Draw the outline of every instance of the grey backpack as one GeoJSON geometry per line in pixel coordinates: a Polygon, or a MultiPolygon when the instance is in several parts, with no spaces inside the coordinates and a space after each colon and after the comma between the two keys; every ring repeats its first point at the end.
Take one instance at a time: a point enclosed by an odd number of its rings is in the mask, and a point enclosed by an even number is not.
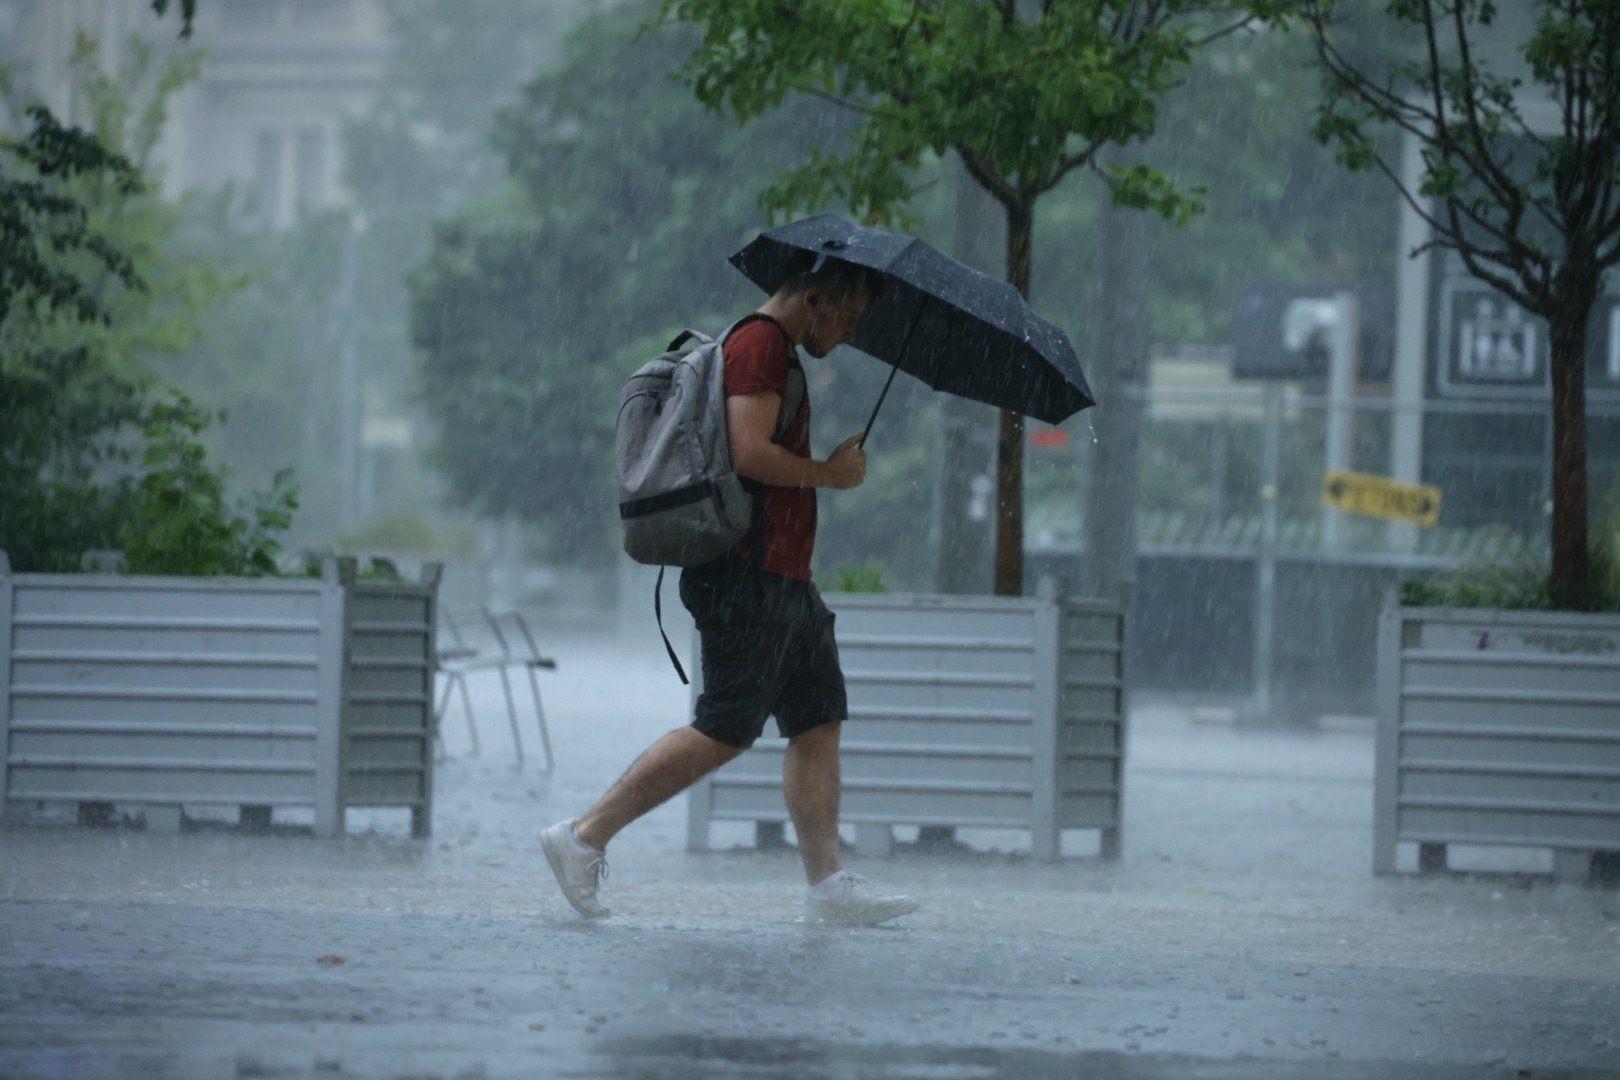
{"type": "MultiPolygon", "coordinates": [[[[762,523],[755,485],[736,475],[731,458],[724,385],[724,341],[751,316],[732,324],[716,341],[689,329],[676,336],[665,352],[636,371],[623,386],[616,426],[616,461],[625,552],[635,561],[650,565],[691,567],[705,564],[727,553],[762,523]]],[[[801,408],[806,394],[802,368],[791,368],[772,441],[780,442],[801,408]]],[[[661,568],[655,591],[655,609],[661,633],[661,568]]],[[[665,635],[666,649],[684,683],[686,677],[665,635]]]]}

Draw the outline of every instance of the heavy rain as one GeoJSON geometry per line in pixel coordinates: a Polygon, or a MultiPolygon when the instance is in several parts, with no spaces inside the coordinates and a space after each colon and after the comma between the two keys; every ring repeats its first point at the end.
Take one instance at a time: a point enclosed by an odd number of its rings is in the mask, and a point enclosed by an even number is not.
{"type": "Polygon", "coordinates": [[[1620,111],[1620,9],[1609,3],[1335,0],[0,0],[0,1078],[1012,1077],[1620,1077],[1620,111]]]}

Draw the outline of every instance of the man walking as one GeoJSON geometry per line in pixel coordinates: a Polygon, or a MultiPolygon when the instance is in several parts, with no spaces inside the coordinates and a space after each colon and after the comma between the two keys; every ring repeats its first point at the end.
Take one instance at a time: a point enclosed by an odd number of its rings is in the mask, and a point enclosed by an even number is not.
{"type": "Polygon", "coordinates": [[[809,886],[805,903],[812,916],[828,921],[869,926],[914,911],[919,905],[907,896],[880,895],[863,877],[842,870],[837,822],[840,782],[838,740],[848,704],[833,631],[833,618],[810,579],[816,521],[816,487],[853,488],[863,483],[867,461],[856,436],[842,442],[825,461],[810,455],[810,406],[796,347],[819,359],[852,336],[880,283],[857,266],[831,261],[789,280],[732,331],[724,346],[726,409],[734,468],[757,486],[761,521],[737,547],[712,563],[682,571],[679,591],[699,630],[704,687],[691,724],[666,733],[642,754],[598,802],[578,818],[558,822],[541,833],[542,847],[568,902],[586,918],[607,915],[597,895],[607,869],[605,846],[621,829],[749,748],[772,714],[788,743],[783,766],[783,786],[809,886]],[[778,440],[772,440],[785,400],[798,409],[778,440]]]}

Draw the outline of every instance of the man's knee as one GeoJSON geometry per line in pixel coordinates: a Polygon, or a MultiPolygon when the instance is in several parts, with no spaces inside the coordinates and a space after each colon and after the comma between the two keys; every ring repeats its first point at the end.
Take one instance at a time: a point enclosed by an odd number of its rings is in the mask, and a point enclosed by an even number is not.
{"type": "Polygon", "coordinates": [[[744,752],[747,748],[725,740],[699,726],[698,721],[687,725],[685,729],[700,737],[699,744],[705,754],[715,762],[717,767],[730,761],[744,752]]]}
{"type": "Polygon", "coordinates": [[[841,721],[831,721],[809,729],[790,738],[788,744],[807,750],[837,749],[841,730],[841,721]]]}

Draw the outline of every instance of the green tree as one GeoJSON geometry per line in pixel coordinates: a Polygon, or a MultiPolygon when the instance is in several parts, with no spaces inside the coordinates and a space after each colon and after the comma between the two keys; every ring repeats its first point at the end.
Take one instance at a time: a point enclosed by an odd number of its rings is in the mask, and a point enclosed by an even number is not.
{"type": "MultiPolygon", "coordinates": [[[[758,303],[758,291],[723,261],[757,229],[757,202],[769,178],[795,160],[805,145],[831,144],[848,124],[823,103],[804,102],[743,134],[666,87],[676,61],[694,44],[690,33],[668,30],[636,36],[647,8],[626,4],[582,20],[559,54],[497,119],[494,135],[515,183],[510,194],[458,215],[437,229],[433,252],[413,280],[412,327],[424,371],[424,403],[439,428],[437,459],[458,498],[489,516],[515,515],[542,525],[554,557],[600,561],[612,552],[612,406],[624,378],[685,324],[712,331],[758,303]]],[[[825,375],[837,383],[813,386],[817,431],[830,432],[877,397],[878,365],[857,357],[825,375]]]]}
{"type": "Polygon", "coordinates": [[[23,107],[32,124],[28,137],[0,142],[0,392],[8,421],[0,436],[0,542],[20,569],[73,570],[86,548],[120,546],[135,572],[271,573],[277,545],[270,533],[284,527],[297,500],[284,474],[248,517],[233,514],[222,498],[223,476],[209,467],[200,437],[214,418],[154,379],[146,361],[195,341],[200,313],[229,287],[209,266],[169,259],[163,245],[179,214],[158,197],[138,166],[159,138],[167,97],[195,71],[190,57],[159,63],[149,45],[131,43],[132,67],[113,75],[100,70],[95,40],[81,33],[71,58],[85,128],[65,126],[40,106],[23,107]]]}
{"type": "Polygon", "coordinates": [[[1433,248],[1455,251],[1471,274],[1546,321],[1550,330],[1553,440],[1550,592],[1559,605],[1579,607],[1590,593],[1585,379],[1590,322],[1606,278],[1620,255],[1620,5],[1572,0],[1537,0],[1532,24],[1512,43],[1522,70],[1505,72],[1487,59],[1513,26],[1500,26],[1493,0],[1401,0],[1385,5],[1386,29],[1423,47],[1378,67],[1347,54],[1339,45],[1340,0],[1300,0],[1293,13],[1313,37],[1327,91],[1312,128],[1348,168],[1382,172],[1432,231],[1432,239],[1412,255],[1433,248]],[[1414,141],[1421,157],[1420,179],[1412,186],[1373,138],[1390,127],[1414,141]],[[1544,126],[1527,117],[1538,97],[1552,105],[1553,120],[1544,126]]]}
{"type": "Polygon", "coordinates": [[[68,317],[87,323],[109,323],[108,300],[114,288],[130,290],[140,286],[134,261],[99,228],[75,187],[93,176],[121,194],[138,192],[142,180],[129,162],[80,129],[63,126],[43,107],[29,108],[30,131],[23,138],[0,140],[0,404],[7,421],[0,429],[0,544],[19,569],[52,567],[54,551],[103,545],[110,539],[107,498],[83,482],[98,467],[125,452],[108,434],[140,418],[145,384],[131,372],[108,372],[86,345],[66,348],[44,341],[41,326],[68,317]]]}
{"type": "MultiPolygon", "coordinates": [[[[1029,296],[1036,202],[1079,168],[1097,174],[1118,202],[1183,221],[1199,208],[1199,198],[1144,162],[1104,161],[1103,152],[1145,140],[1155,130],[1159,98],[1178,81],[1199,45],[1246,23],[1245,18],[1211,30],[1210,14],[1230,14],[1233,5],[1195,0],[1047,0],[1039,5],[972,0],[876,0],[861,4],[814,0],[787,7],[767,0],[663,0],[665,18],[702,26],[705,38],[682,66],[682,75],[703,103],[745,122],[778,107],[792,92],[830,99],[861,117],[841,152],[816,154],[772,185],[765,202],[777,210],[813,206],[836,196],[867,218],[880,221],[901,211],[914,191],[913,172],[925,157],[956,153],[974,179],[1001,204],[1007,219],[1006,280],[1029,296]]],[[[998,453],[996,590],[1006,595],[1022,592],[1023,508],[1023,418],[1004,411],[998,453]]]]}

